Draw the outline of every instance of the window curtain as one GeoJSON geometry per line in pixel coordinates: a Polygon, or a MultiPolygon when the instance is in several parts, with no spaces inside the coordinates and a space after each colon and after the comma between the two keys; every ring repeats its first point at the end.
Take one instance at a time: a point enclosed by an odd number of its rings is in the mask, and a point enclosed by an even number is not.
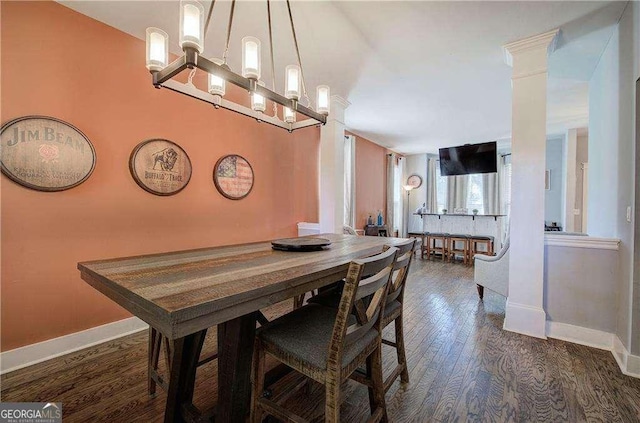
{"type": "Polygon", "coordinates": [[[355,137],[347,135],[349,136],[345,136],[344,149],[344,225],[354,228],[355,226],[355,155],[355,137]]]}
{"type": "Polygon", "coordinates": [[[403,157],[399,157],[397,162],[396,181],[395,180],[396,197],[398,200],[398,208],[394,211],[397,224],[398,234],[401,237],[406,236],[408,223],[407,216],[407,211],[409,206],[408,201],[408,197],[403,187],[406,178],[405,165],[406,161],[403,157]]]}
{"type": "Polygon", "coordinates": [[[429,213],[438,213],[437,198],[437,176],[436,169],[438,162],[436,158],[428,158],[427,165],[427,189],[426,206],[429,213]]]}
{"type": "Polygon", "coordinates": [[[503,155],[499,156],[499,168],[500,176],[499,174],[500,194],[500,214],[510,215],[511,191],[511,156],[510,155],[503,155]]]}
{"type": "Polygon", "coordinates": [[[484,213],[487,214],[494,215],[501,214],[501,194],[500,183],[503,166],[500,163],[498,167],[498,172],[494,173],[487,173],[482,175],[483,187],[483,199],[484,213]]]}
{"type": "Polygon", "coordinates": [[[469,185],[468,180],[468,175],[447,176],[447,207],[448,213],[454,213],[454,210],[458,208],[467,208],[467,203],[468,189],[469,185]]]}
{"type": "Polygon", "coordinates": [[[397,158],[396,154],[392,153],[387,155],[387,168],[386,189],[387,193],[386,198],[386,216],[384,216],[384,221],[388,226],[389,230],[393,230],[394,218],[394,210],[395,204],[394,200],[395,188],[395,170],[397,158]]]}

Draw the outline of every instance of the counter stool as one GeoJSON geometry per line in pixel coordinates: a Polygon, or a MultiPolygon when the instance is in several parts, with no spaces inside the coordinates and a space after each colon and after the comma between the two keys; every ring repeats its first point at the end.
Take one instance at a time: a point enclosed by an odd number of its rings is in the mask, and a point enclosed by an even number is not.
{"type": "Polygon", "coordinates": [[[472,236],[470,242],[471,246],[471,250],[470,254],[473,264],[473,258],[476,254],[480,253],[481,254],[494,255],[494,237],[490,236],[472,236]],[[486,250],[478,250],[478,245],[485,245],[486,250]]]}
{"type": "Polygon", "coordinates": [[[453,258],[454,262],[456,254],[462,255],[464,264],[467,265],[470,260],[470,240],[469,235],[461,234],[454,234],[449,235],[449,239],[448,258],[450,263],[453,258]]]}
{"type": "Polygon", "coordinates": [[[443,262],[446,258],[448,253],[448,241],[449,233],[429,233],[426,238],[427,238],[427,259],[431,259],[431,253],[441,253],[443,262]],[[441,248],[436,245],[439,240],[441,244],[441,248]]]}
{"type": "Polygon", "coordinates": [[[415,238],[416,240],[420,239],[420,249],[416,248],[413,250],[417,253],[419,249],[421,253],[421,258],[423,258],[426,247],[425,242],[425,238],[428,234],[428,232],[410,232],[407,234],[409,238],[415,238]]]}

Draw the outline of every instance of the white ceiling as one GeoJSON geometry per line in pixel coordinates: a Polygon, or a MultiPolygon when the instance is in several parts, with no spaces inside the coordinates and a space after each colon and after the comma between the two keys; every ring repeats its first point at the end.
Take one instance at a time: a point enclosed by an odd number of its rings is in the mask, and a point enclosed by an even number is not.
{"type": "MultiPolygon", "coordinates": [[[[322,83],[330,84],[332,92],[347,99],[351,104],[346,113],[346,125],[353,132],[402,153],[435,152],[439,147],[509,138],[511,121],[510,68],[503,63],[502,44],[557,28],[561,29],[561,39],[549,62],[549,78],[548,133],[561,132],[568,127],[586,126],[588,110],[588,81],[627,2],[561,1],[537,2],[514,1],[494,2],[479,1],[461,2],[380,1],[294,1],[292,6],[310,98],[315,97],[315,86],[322,83]]],[[[144,40],[146,26],[158,26],[169,33],[171,49],[178,54],[178,2],[172,1],[65,1],[59,3],[144,40]]],[[[270,86],[266,2],[246,1],[237,2],[229,58],[232,69],[240,70],[240,38],[253,34],[262,40],[263,78],[270,86]]],[[[284,65],[295,62],[285,2],[274,0],[272,4],[277,89],[282,90],[284,65]]],[[[218,0],[205,42],[205,56],[221,57],[230,1],[218,0]]],[[[139,61],[144,67],[144,56],[139,61]]]]}

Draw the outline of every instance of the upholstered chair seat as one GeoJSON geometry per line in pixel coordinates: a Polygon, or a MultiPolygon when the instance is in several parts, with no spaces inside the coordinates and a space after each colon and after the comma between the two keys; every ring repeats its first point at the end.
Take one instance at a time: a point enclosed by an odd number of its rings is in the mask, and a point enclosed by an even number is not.
{"type": "MultiPolygon", "coordinates": [[[[310,304],[285,315],[273,321],[258,329],[258,333],[267,351],[277,350],[281,354],[286,354],[315,367],[319,370],[324,370],[327,366],[327,347],[330,343],[336,318],[337,308],[324,307],[316,304],[310,304]]],[[[370,345],[379,334],[375,329],[370,331],[361,338],[351,344],[346,345],[342,357],[342,368],[346,367],[350,363],[370,345]]],[[[349,326],[356,322],[355,316],[351,315],[348,322],[349,326]]]]}

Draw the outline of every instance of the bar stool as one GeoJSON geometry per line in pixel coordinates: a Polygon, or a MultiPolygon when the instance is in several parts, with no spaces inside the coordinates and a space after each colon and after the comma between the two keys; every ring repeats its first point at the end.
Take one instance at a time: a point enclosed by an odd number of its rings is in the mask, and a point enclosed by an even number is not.
{"type": "Polygon", "coordinates": [[[445,261],[448,253],[448,241],[449,233],[429,233],[427,236],[427,259],[431,259],[431,253],[441,253],[442,257],[442,261],[445,261]],[[441,248],[436,245],[439,240],[441,244],[441,248]]]}
{"type": "MultiPolygon", "coordinates": [[[[425,241],[425,237],[430,233],[427,232],[410,232],[407,234],[409,238],[415,238],[416,240],[420,239],[420,247],[419,249],[421,253],[421,258],[425,257],[424,256],[424,253],[426,249],[425,241]]],[[[418,252],[418,248],[413,249],[416,253],[418,252]]]]}
{"type": "Polygon", "coordinates": [[[461,234],[453,234],[449,236],[449,240],[448,257],[450,263],[453,258],[454,262],[456,254],[461,254],[463,258],[463,262],[466,266],[469,262],[470,250],[470,240],[469,235],[461,234]],[[462,248],[457,248],[460,243],[462,244],[462,248]]]}
{"type": "Polygon", "coordinates": [[[473,264],[473,258],[477,253],[483,254],[494,255],[494,236],[485,236],[475,235],[471,237],[470,243],[471,245],[471,250],[470,254],[473,264]],[[485,246],[485,250],[479,250],[478,247],[479,244],[485,246]]]}

